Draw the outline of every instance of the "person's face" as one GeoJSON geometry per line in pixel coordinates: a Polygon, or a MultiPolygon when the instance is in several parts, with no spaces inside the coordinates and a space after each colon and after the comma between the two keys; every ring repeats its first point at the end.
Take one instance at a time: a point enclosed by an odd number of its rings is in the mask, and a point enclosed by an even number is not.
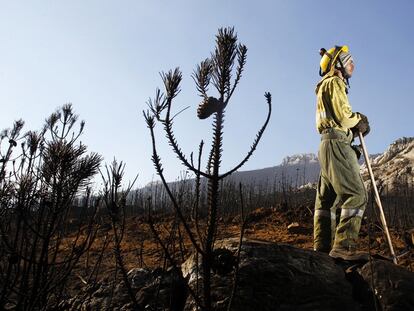
{"type": "Polygon", "coordinates": [[[352,76],[355,66],[354,62],[351,60],[345,67],[345,71],[349,79],[352,76]]]}

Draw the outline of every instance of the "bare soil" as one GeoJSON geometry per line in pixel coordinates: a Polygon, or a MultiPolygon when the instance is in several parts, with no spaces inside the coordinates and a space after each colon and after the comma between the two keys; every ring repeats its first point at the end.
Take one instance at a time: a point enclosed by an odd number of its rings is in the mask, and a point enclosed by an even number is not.
{"type": "MultiPolygon", "coordinates": [[[[278,243],[283,243],[306,249],[313,249],[313,218],[310,206],[302,206],[292,210],[284,211],[283,208],[260,208],[255,210],[248,215],[248,222],[244,234],[244,238],[272,241],[278,243]],[[290,224],[293,228],[289,229],[290,224]]],[[[165,259],[163,250],[154,237],[147,220],[145,216],[127,217],[121,248],[121,252],[126,269],[139,268],[154,269],[160,267],[166,267],[171,264],[165,259]]],[[[99,227],[97,236],[90,250],[82,257],[71,278],[70,284],[72,289],[79,289],[83,281],[92,282],[96,280],[110,280],[121,275],[115,273],[116,269],[115,258],[113,254],[113,231],[110,222],[103,222],[99,227]]],[[[173,216],[154,216],[155,227],[164,244],[169,245],[169,249],[178,263],[183,262],[192,251],[191,243],[182,225],[174,227],[175,222],[173,216]]],[[[368,224],[363,224],[360,234],[359,249],[389,257],[389,251],[384,235],[380,229],[368,231],[368,224]]],[[[399,264],[412,271],[414,267],[414,249],[408,250],[406,236],[404,240],[404,233],[391,230],[395,252],[399,254],[407,250],[409,251],[405,256],[399,259],[399,264]]],[[[217,239],[222,239],[240,236],[241,220],[240,216],[220,218],[217,233],[217,239]]],[[[192,231],[196,232],[195,227],[191,227],[192,231]]],[[[200,221],[200,226],[203,227],[203,221],[200,221]]]]}

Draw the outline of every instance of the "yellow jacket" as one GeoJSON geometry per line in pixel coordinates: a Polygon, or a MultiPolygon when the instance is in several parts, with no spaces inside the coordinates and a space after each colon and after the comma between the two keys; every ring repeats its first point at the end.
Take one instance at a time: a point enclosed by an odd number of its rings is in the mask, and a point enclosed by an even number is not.
{"type": "Polygon", "coordinates": [[[361,118],[358,113],[353,113],[347,97],[347,90],[345,82],[332,71],[330,73],[326,74],[316,87],[317,100],[316,115],[316,126],[319,133],[328,128],[332,128],[343,131],[348,134],[350,128],[354,127],[359,122],[361,118]]]}

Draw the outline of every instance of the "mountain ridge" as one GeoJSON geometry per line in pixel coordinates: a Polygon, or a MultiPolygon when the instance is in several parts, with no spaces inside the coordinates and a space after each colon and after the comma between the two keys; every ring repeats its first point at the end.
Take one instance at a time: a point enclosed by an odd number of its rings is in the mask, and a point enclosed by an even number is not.
{"type": "MultiPolygon", "coordinates": [[[[286,186],[298,188],[311,185],[315,185],[319,177],[320,167],[317,155],[313,153],[298,153],[292,155],[286,156],[279,165],[257,169],[241,171],[236,171],[225,179],[228,182],[265,187],[286,186]]],[[[370,155],[370,160],[374,175],[378,185],[383,188],[385,187],[393,191],[397,186],[404,182],[410,187],[414,186],[414,137],[401,137],[390,144],[384,152],[370,155]]],[[[361,173],[367,186],[369,185],[370,180],[364,158],[362,155],[358,162],[361,164],[361,173]]],[[[143,188],[149,188],[160,185],[160,181],[152,181],[143,188]]],[[[174,185],[177,181],[169,183],[174,185]]]]}
{"type": "MultiPolygon", "coordinates": [[[[391,143],[384,153],[374,158],[371,162],[371,166],[378,186],[380,190],[396,191],[401,188],[414,188],[414,137],[402,137],[391,143]]],[[[369,180],[368,170],[365,164],[361,166],[361,170],[364,180],[369,180]]],[[[369,186],[370,181],[366,181],[366,185],[369,186]]]]}

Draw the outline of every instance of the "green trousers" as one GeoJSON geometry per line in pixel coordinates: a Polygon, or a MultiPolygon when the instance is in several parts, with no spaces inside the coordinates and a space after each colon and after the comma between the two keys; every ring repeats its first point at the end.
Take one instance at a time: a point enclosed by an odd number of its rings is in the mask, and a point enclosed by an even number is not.
{"type": "Polygon", "coordinates": [[[351,148],[352,132],[348,135],[342,131],[330,129],[325,131],[322,135],[318,156],[321,168],[315,203],[314,224],[314,249],[318,251],[328,252],[333,248],[340,248],[350,250],[355,248],[361,224],[362,217],[367,203],[367,193],[360,172],[360,168],[355,151],[351,148]],[[339,205],[341,208],[339,223],[337,224],[336,210],[339,205]]]}

